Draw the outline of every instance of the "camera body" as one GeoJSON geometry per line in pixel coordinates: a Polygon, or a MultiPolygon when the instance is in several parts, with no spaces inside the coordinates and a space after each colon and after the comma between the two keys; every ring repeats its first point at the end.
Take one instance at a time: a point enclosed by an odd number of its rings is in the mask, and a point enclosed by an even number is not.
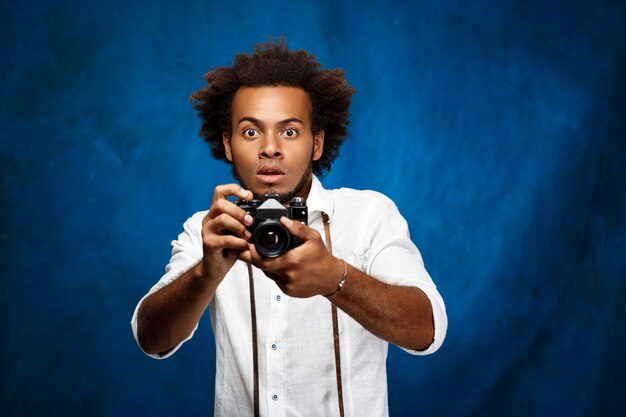
{"type": "Polygon", "coordinates": [[[308,221],[308,210],[305,199],[300,197],[295,197],[291,199],[288,207],[284,207],[278,200],[278,196],[271,194],[265,194],[262,200],[255,199],[250,201],[245,200],[236,202],[239,207],[243,209],[254,218],[253,224],[247,228],[252,234],[249,242],[253,243],[260,255],[270,258],[277,257],[289,250],[302,244],[302,240],[292,235],[280,222],[280,218],[284,216],[294,221],[298,221],[306,225],[308,221]]]}

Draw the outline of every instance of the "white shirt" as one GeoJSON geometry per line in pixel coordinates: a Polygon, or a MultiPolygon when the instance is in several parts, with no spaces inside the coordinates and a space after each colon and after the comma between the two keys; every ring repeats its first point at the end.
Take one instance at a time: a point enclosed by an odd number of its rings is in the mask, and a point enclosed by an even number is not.
{"type": "MultiPolygon", "coordinates": [[[[287,296],[261,270],[253,268],[256,302],[259,365],[260,415],[265,416],[339,416],[338,407],[330,301],[321,295],[303,299],[287,296]]],[[[328,213],[330,221],[333,254],[378,280],[391,284],[420,287],[432,303],[435,331],[434,342],[424,351],[405,351],[418,355],[430,354],[437,350],[444,340],[447,324],[444,302],[424,267],[420,253],[410,239],[407,224],[391,200],[378,192],[347,189],[327,190],[315,176],[307,203],[309,211],[309,226],[317,230],[324,240],[322,212],[328,213]]],[[[216,344],[215,416],[253,416],[253,383],[250,304],[247,265],[238,261],[219,286],[209,307],[216,344]]],[[[386,362],[388,343],[371,333],[342,311],[338,310],[345,417],[388,416],[386,362]]],[[[172,257],[161,280],[149,291],[148,295],[171,282],[199,262],[202,256],[201,223],[207,211],[197,213],[185,222],[184,230],[172,244],[172,257]]],[[[137,333],[137,313],[141,300],[130,322],[136,339],[137,333]]],[[[180,345],[163,356],[151,355],[156,358],[166,358],[179,349],[180,345]]]]}

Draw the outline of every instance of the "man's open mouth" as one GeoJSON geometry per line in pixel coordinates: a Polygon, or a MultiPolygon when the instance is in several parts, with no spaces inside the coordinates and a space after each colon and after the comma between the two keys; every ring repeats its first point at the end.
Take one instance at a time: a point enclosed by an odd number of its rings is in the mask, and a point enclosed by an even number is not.
{"type": "Polygon", "coordinates": [[[284,175],[284,173],[278,168],[276,167],[266,166],[262,168],[256,173],[259,175],[266,175],[270,176],[279,175],[284,175]]]}
{"type": "Polygon", "coordinates": [[[284,172],[280,168],[273,166],[263,166],[257,173],[257,178],[262,182],[268,184],[276,184],[280,182],[284,176],[284,172]]]}

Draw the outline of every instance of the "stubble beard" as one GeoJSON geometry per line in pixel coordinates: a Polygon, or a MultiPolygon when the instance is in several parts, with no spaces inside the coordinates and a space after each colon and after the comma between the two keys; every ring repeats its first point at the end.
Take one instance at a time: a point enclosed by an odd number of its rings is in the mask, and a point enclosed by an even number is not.
{"type": "Polygon", "coordinates": [[[272,185],[270,185],[268,191],[263,194],[258,193],[250,189],[250,188],[239,174],[234,159],[232,165],[232,174],[242,187],[253,192],[254,199],[263,200],[265,194],[272,194],[277,195],[278,200],[283,204],[288,203],[291,199],[299,194],[307,185],[310,182],[312,174],[312,157],[305,171],[296,186],[290,191],[283,193],[277,193],[272,185]]]}

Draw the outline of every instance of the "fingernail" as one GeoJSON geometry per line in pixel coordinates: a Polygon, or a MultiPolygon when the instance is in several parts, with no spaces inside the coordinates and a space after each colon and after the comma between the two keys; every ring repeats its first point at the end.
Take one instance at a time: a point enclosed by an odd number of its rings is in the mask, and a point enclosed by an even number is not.
{"type": "Polygon", "coordinates": [[[246,230],[244,234],[246,240],[249,240],[250,239],[252,235],[250,231],[246,230]]]}
{"type": "Polygon", "coordinates": [[[246,190],[242,188],[241,190],[240,188],[240,194],[243,198],[244,197],[247,195],[247,190],[246,190]]]}
{"type": "Polygon", "coordinates": [[[291,226],[293,223],[294,222],[290,219],[286,217],[284,217],[285,220],[284,221],[287,225],[291,226]]]}
{"type": "Polygon", "coordinates": [[[248,225],[251,225],[253,222],[254,221],[251,215],[247,214],[246,215],[244,219],[244,223],[248,225]]]}

